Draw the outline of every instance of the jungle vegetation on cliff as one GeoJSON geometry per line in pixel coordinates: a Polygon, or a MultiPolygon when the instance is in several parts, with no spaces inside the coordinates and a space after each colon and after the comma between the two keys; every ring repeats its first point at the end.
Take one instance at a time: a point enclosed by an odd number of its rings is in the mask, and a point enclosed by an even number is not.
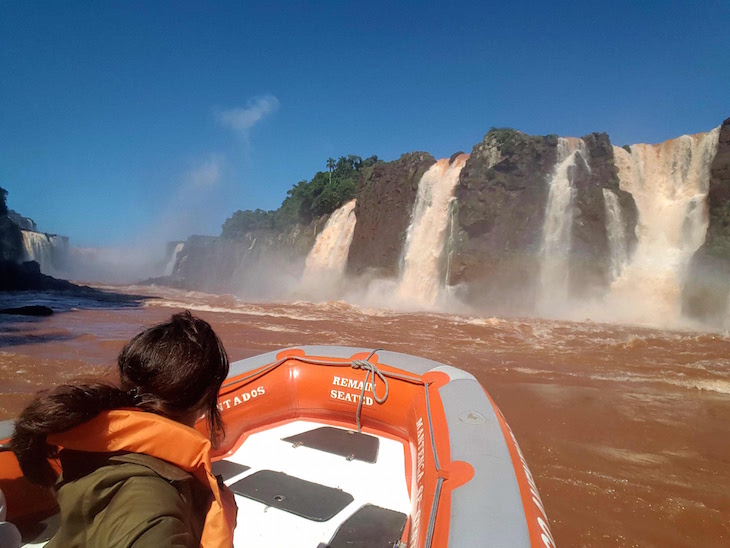
{"type": "Polygon", "coordinates": [[[272,229],[280,230],[298,223],[306,224],[318,217],[330,214],[346,202],[355,197],[359,177],[362,172],[379,162],[377,156],[372,156],[363,160],[360,156],[350,155],[341,157],[336,161],[330,157],[327,162],[327,171],[319,171],[310,181],[302,180],[290,189],[280,208],[272,211],[266,211],[262,209],[237,211],[223,223],[222,234],[224,238],[236,239],[253,230],[272,229]]]}

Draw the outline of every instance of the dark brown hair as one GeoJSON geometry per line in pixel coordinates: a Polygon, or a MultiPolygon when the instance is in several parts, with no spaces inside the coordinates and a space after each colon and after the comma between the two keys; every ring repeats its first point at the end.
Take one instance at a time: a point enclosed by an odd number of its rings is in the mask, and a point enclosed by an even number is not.
{"type": "Polygon", "coordinates": [[[46,444],[47,435],[64,432],[91,419],[104,410],[132,407],[151,412],[179,421],[189,418],[192,413],[205,412],[214,445],[224,433],[222,420],[217,405],[218,391],[228,374],[229,366],[228,358],[221,342],[208,323],[187,312],[173,315],[170,321],[150,328],[134,337],[123,349],[118,358],[120,388],[106,383],[67,384],[39,394],[22,413],[16,423],[11,445],[25,476],[30,480],[41,485],[50,486],[56,482],[56,473],[47,461],[57,455],[57,449],[46,444]]]}

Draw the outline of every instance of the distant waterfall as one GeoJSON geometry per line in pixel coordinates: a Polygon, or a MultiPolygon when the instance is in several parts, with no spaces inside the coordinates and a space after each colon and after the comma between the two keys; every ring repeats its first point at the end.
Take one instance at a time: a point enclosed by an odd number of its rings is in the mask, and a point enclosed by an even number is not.
{"type": "Polygon", "coordinates": [[[712,132],[676,138],[658,145],[633,144],[630,152],[614,146],[614,154],[620,177],[620,187],[633,195],[638,210],[637,237],[637,248],[630,262],[613,285],[611,296],[634,307],[636,319],[649,321],[678,319],[681,311],[680,297],[690,259],[696,250],[704,243],[708,222],[706,199],[709,188],[709,171],[718,146],[719,127],[712,132]]]}
{"type": "Polygon", "coordinates": [[[419,183],[417,196],[406,240],[403,257],[403,267],[398,290],[400,297],[407,301],[431,308],[437,302],[443,282],[441,274],[441,261],[444,250],[449,218],[450,204],[453,200],[460,173],[469,157],[469,154],[461,154],[450,164],[448,159],[439,160],[422,177],[419,183]]]}
{"type": "Polygon", "coordinates": [[[573,207],[575,196],[575,189],[573,183],[578,156],[585,160],[586,146],[583,140],[572,138],[560,138],[558,142],[557,163],[549,184],[549,192],[545,214],[540,255],[541,259],[539,307],[543,309],[550,309],[563,304],[568,299],[568,286],[569,258],[572,241],[573,207]]]}
{"type": "Polygon", "coordinates": [[[628,258],[626,231],[620,206],[617,195],[611,190],[604,188],[603,193],[606,216],[606,227],[611,261],[610,266],[610,277],[611,281],[617,279],[621,273],[627,262],[628,258]]]}
{"type": "Polygon", "coordinates": [[[304,278],[310,278],[316,274],[327,273],[341,275],[345,269],[356,222],[356,217],[354,211],[356,200],[351,200],[333,213],[327,222],[323,231],[318,235],[314,245],[306,260],[304,278]]]}
{"type": "Polygon", "coordinates": [[[168,263],[167,264],[164,272],[164,276],[172,276],[176,264],[177,258],[179,254],[182,250],[184,246],[184,243],[178,243],[175,248],[168,263]]]}
{"type": "Polygon", "coordinates": [[[25,230],[21,230],[23,241],[25,254],[24,261],[36,261],[40,266],[41,271],[46,274],[55,274],[62,269],[68,249],[67,238],[59,236],[25,230]]]}

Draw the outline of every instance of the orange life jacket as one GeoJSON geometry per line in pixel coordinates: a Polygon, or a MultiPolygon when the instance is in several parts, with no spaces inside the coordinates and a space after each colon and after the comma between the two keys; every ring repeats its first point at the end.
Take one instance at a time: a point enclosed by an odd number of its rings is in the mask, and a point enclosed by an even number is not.
{"type": "Polygon", "coordinates": [[[230,548],[233,544],[233,532],[235,527],[237,510],[232,493],[227,490],[222,492],[211,470],[210,452],[211,442],[197,430],[155,414],[129,409],[119,409],[101,413],[93,419],[66,432],[49,436],[47,442],[68,449],[91,452],[108,452],[125,451],[145,454],[171,463],[194,476],[204,485],[209,486],[214,498],[205,519],[201,542],[202,548],[230,548]]]}

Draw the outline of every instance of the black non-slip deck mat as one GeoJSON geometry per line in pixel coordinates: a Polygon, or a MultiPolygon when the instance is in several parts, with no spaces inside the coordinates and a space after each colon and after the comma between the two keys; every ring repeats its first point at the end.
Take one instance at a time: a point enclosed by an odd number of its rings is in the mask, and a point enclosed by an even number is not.
{"type": "Polygon", "coordinates": [[[249,470],[251,468],[248,466],[225,460],[221,460],[212,463],[211,468],[214,476],[220,476],[225,480],[227,480],[249,470]]]}
{"type": "Polygon", "coordinates": [[[353,496],[341,490],[329,487],[282,473],[268,470],[262,470],[254,473],[229,486],[233,492],[262,503],[268,506],[274,507],[314,521],[321,522],[329,520],[354,500],[353,496]]]}
{"type": "Polygon", "coordinates": [[[380,440],[376,437],[358,432],[331,427],[322,427],[285,438],[282,441],[303,446],[356,460],[372,463],[377,461],[380,440]]]}
{"type": "Polygon", "coordinates": [[[403,513],[369,504],[362,507],[345,521],[340,526],[331,541],[324,546],[328,548],[379,548],[392,547],[401,539],[408,517],[403,513]]]}

